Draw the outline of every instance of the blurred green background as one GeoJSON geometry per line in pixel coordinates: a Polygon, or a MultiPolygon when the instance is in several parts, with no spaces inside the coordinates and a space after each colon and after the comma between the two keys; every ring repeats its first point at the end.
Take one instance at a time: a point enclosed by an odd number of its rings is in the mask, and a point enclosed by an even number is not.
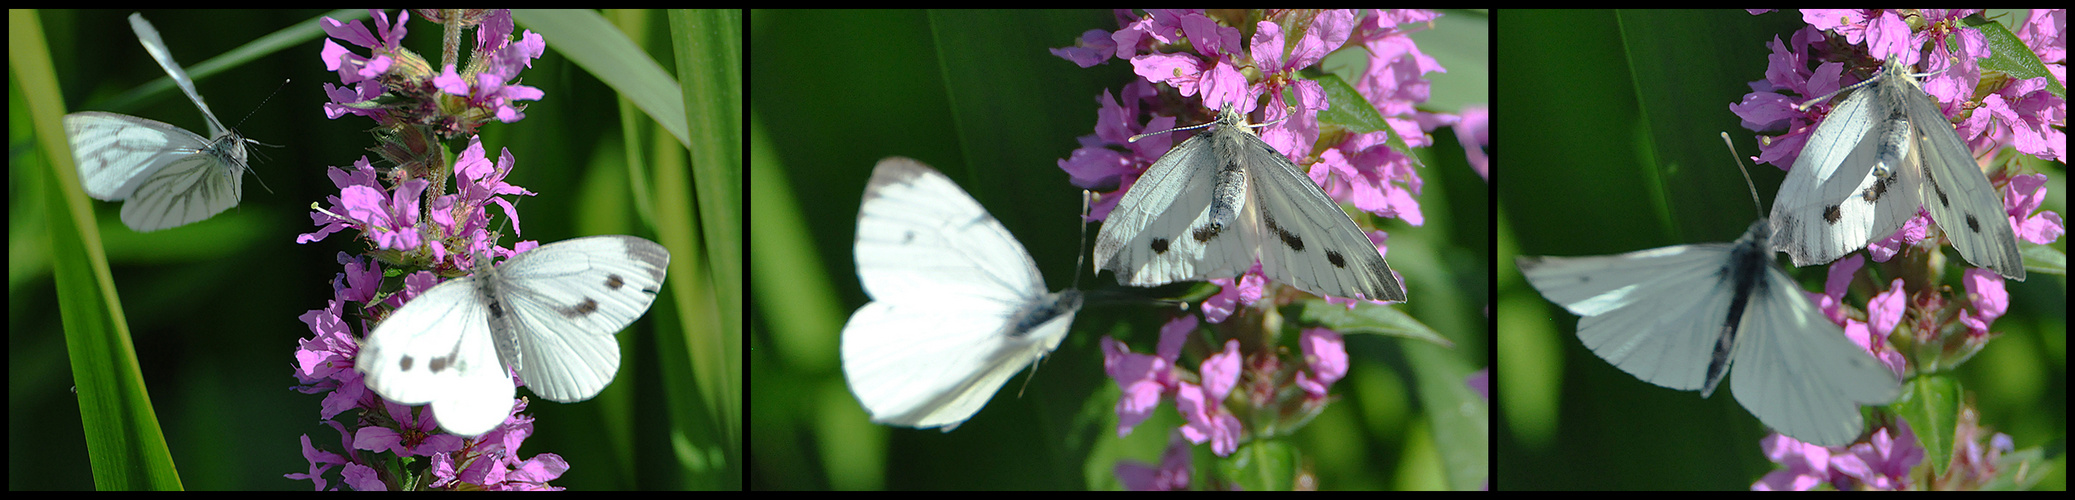
{"type": "MultiPolygon", "coordinates": [[[[856,279],[851,257],[859,198],[874,163],[889,155],[911,156],[944,172],[980,201],[1027,247],[1054,290],[1074,284],[1081,197],[1055,163],[1076,147],[1075,136],[1091,134],[1102,89],[1119,90],[1131,79],[1128,63],[1119,60],[1084,70],[1045,50],[1072,45],[1084,30],[1118,28],[1110,11],[886,12],[757,11],[751,13],[752,262],[751,369],[752,489],[1115,489],[1111,466],[1124,459],[1155,463],[1176,418],[1170,406],[1125,439],[1114,436],[1115,386],[1102,376],[1098,339],[1117,334],[1142,352],[1150,350],[1159,312],[1147,306],[1089,306],[1077,317],[1073,331],[1032,376],[1017,375],[977,415],[951,434],[872,425],[844,383],[838,352],[839,331],[851,312],[868,301],[856,279]]],[[[1392,266],[1406,277],[1412,303],[1400,306],[1458,344],[1452,352],[1378,336],[1349,336],[1352,373],[1334,390],[1342,399],[1291,441],[1301,448],[1325,489],[1446,488],[1434,443],[1405,357],[1433,352],[1471,371],[1487,363],[1488,185],[1463,164],[1461,145],[1443,128],[1425,154],[1425,228],[1390,221],[1392,266]]],[[[1450,73],[1430,75],[1435,91],[1426,108],[1456,113],[1465,105],[1487,103],[1486,15],[1449,10],[1431,31],[1414,36],[1450,73]]],[[[1081,275],[1081,289],[1120,290],[1108,276],[1081,275]]],[[[1198,445],[1198,465],[1211,455],[1198,445]]]]}
{"type": "MultiPolygon", "coordinates": [[[[1764,208],[1757,208],[1718,133],[1729,132],[1742,156],[1757,155],[1754,138],[1728,110],[1764,72],[1769,40],[1787,38],[1804,24],[1796,11],[1751,15],[1743,11],[1529,11],[1500,12],[1495,67],[1501,70],[1493,115],[1494,141],[1513,152],[1492,168],[1498,191],[1498,322],[1494,489],[1743,489],[1775,467],[1759,453],[1765,428],[1723,391],[1708,399],[1642,382],[1591,354],[1573,336],[1577,318],[1536,294],[1512,263],[1518,255],[1597,256],[1678,244],[1731,241],[1766,212],[1784,172],[1764,164],[1750,170],[1764,208]]],[[[2066,435],[2066,276],[2034,272],[2026,283],[2008,283],[2015,303],[1994,328],[2004,335],[1958,372],[1982,409],[1983,424],[2012,435],[2018,447],[2064,447],[2066,435]]],[[[2066,214],[2066,165],[2052,164],[2041,169],[2052,178],[2046,209],[2066,214]]],[[[1824,266],[1795,270],[1808,289],[1819,289],[1824,266]]],[[[2043,489],[2065,488],[2065,462],[2058,461],[2043,489]]],[[[2065,252],[2065,239],[2052,245],[2065,252]]]]}
{"type": "MultiPolygon", "coordinates": [[[[240,206],[191,226],[144,234],[127,229],[117,218],[122,204],[90,200],[154,409],[186,489],[311,489],[312,482],[282,477],[308,469],[298,438],[306,435],[325,451],[342,452],[339,433],[320,423],[320,396],[291,391],[296,342],[311,335],[298,315],[325,306],[340,252],[366,248],[344,232],[317,243],[296,244],[297,234],[311,232],[310,205],[338,191],[324,173],[327,166],[345,166],[368,153],[370,119],[326,119],[322,84],[339,82],[318,58],[324,39],[316,21],[325,11],[211,11],[144,11],[221,120],[253,139],[280,147],[255,147],[240,206]],[[268,35],[286,36],[284,48],[232,57],[213,75],[204,63],[268,35]]],[[[526,238],[549,242],[595,234],[637,234],[665,243],[676,257],[667,290],[643,319],[620,335],[625,355],[615,383],[596,399],[572,405],[535,400],[536,431],[518,455],[559,454],[572,468],[552,484],[579,489],[735,487],[741,476],[720,449],[740,450],[739,436],[726,436],[718,422],[683,426],[683,414],[705,415],[690,382],[663,380],[682,356],[657,356],[657,333],[700,331],[675,304],[709,300],[711,292],[681,293],[706,278],[679,271],[697,265],[702,251],[658,236],[638,210],[682,226],[693,214],[680,202],[639,207],[629,194],[628,150],[644,151],[647,171],[685,168],[684,148],[592,74],[572,64],[551,35],[546,54],[523,73],[523,83],[545,91],[517,124],[491,123],[480,130],[490,156],[508,147],[518,163],[507,181],[539,193],[516,201],[526,238]],[[674,429],[673,440],[654,437],[664,428],[674,429]]],[[[51,253],[45,183],[49,168],[35,148],[22,90],[11,84],[9,355],[9,486],[11,490],[86,489],[94,487],[70,369],[52,266],[51,253]]],[[[120,105],[113,98],[166,76],[140,46],[126,19],[131,10],[14,12],[39,20],[67,110],[108,110],[145,117],[193,130],[207,131],[194,105],[169,85],[140,101],[120,105]]],[[[673,59],[668,16],[652,10],[602,14],[667,70],[673,59]]],[[[406,46],[437,61],[441,29],[413,13],[406,46]]],[[[328,13],[343,21],[368,18],[365,9],[328,13]]],[[[328,487],[340,486],[334,467],[328,487]]]]}

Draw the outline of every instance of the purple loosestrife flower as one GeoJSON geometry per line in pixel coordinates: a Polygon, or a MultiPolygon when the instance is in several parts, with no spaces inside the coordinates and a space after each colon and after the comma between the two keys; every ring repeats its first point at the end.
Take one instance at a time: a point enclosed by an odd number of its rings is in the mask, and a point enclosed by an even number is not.
{"type": "Polygon", "coordinates": [[[1168,445],[1162,453],[1160,463],[1150,464],[1128,460],[1119,461],[1112,469],[1113,473],[1128,491],[1183,491],[1190,486],[1193,466],[1189,442],[1179,430],[1171,431],[1168,445]]]}
{"type": "MultiPolygon", "coordinates": [[[[1085,219],[1106,220],[1143,174],[1183,139],[1161,131],[1211,121],[1217,110],[1262,111],[1257,136],[1291,161],[1330,199],[1378,217],[1398,219],[1417,227],[1426,221],[1417,197],[1423,184],[1409,148],[1432,146],[1428,130],[1461,124],[1461,117],[1417,109],[1429,96],[1425,74],[1444,70],[1406,36],[1439,15],[1429,11],[1250,11],[1150,10],[1141,15],[1118,10],[1116,31],[1089,30],[1053,54],[1082,67],[1127,60],[1137,78],[1096,98],[1099,120],[1071,154],[1057,163],[1077,187],[1102,192],[1085,219]],[[1309,75],[1329,54],[1359,48],[1368,57],[1367,71],[1333,80],[1309,75]],[[1340,106],[1381,117],[1382,128],[1353,131],[1348,124],[1323,122],[1320,113],[1340,106]],[[1349,91],[1329,100],[1330,84],[1349,91]]],[[[1105,370],[1122,391],[1116,406],[1120,438],[1148,420],[1157,406],[1170,401],[1184,420],[1170,431],[1176,438],[1160,465],[1119,464],[1113,472],[1131,489],[1185,489],[1191,484],[1185,443],[1208,444],[1215,455],[1226,456],[1255,441],[1279,437],[1302,427],[1334,400],[1326,391],[1348,372],[1348,356],[1339,333],[1313,324],[1284,337],[1268,326],[1282,324],[1275,308],[1299,297],[1267,279],[1258,261],[1238,276],[1208,280],[1221,289],[1200,304],[1203,315],[1182,314],[1162,326],[1154,354],[1136,354],[1121,340],[1104,337],[1105,370]]],[[[1328,302],[1354,311],[1358,302],[1373,307],[1381,302],[1328,297],[1328,302]]],[[[1382,255],[1385,232],[1359,228],[1382,255]]],[[[1481,113],[1464,138],[1487,137],[1481,113]]],[[[1465,142],[1464,148],[1482,152],[1485,146],[1465,142]]]]}
{"type": "Polygon", "coordinates": [[[384,12],[374,12],[376,28],[372,33],[357,20],[345,23],[327,18],[322,22],[329,36],[319,56],[327,69],[338,74],[342,86],[325,85],[325,93],[332,101],[324,105],[325,114],[334,119],[355,114],[375,120],[379,146],[375,150],[385,159],[399,166],[398,173],[421,177],[438,177],[429,171],[444,157],[436,146],[443,141],[469,136],[490,119],[513,124],[524,117],[524,106],[513,101],[537,101],[545,95],[540,89],[516,84],[520,72],[545,52],[545,38],[530,31],[514,36],[509,11],[463,11],[452,24],[456,29],[477,27],[475,44],[465,67],[456,62],[457,54],[446,54],[438,67],[401,45],[409,12],[400,12],[394,25],[384,12]],[[339,42],[368,49],[369,55],[359,55],[339,42]]]}
{"type": "MultiPolygon", "coordinates": [[[[1829,118],[1835,102],[1818,100],[1867,77],[1886,60],[1923,64],[1922,88],[1975,158],[2008,158],[2000,149],[2065,163],[2065,100],[2045,90],[2049,77],[2020,78],[1988,68],[2022,66],[2011,61],[2033,60],[2055,72],[2065,59],[2065,42],[2056,33],[2063,31],[2065,11],[2037,9],[2015,30],[2017,44],[1991,43],[1982,28],[1961,21],[1978,10],[1813,10],[1800,11],[1808,26],[1772,44],[1764,78],[1750,83],[1753,91],[1728,108],[1751,130],[1761,132],[1759,161],[1791,169],[1820,121],[1829,118]]],[[[1926,212],[1921,210],[1897,230],[1867,244],[1867,256],[1851,255],[1830,265],[1824,293],[1808,294],[1848,335],[1898,375],[1945,371],[1972,358],[1998,335],[1990,329],[2013,302],[2004,277],[1993,270],[1967,267],[1959,275],[1962,286],[1945,285],[1945,260],[1926,212]],[[1844,297],[1852,289],[1869,298],[1861,311],[1844,297]]],[[[1910,469],[1926,460],[1907,420],[1877,412],[1884,423],[1867,442],[1827,449],[1775,435],[1762,442],[1768,455],[1784,467],[1753,485],[1754,489],[1809,489],[1826,484],[1839,489],[1962,489],[1981,477],[1995,477],[1991,469],[1979,477],[1950,472],[1934,479],[1940,484],[1914,484],[1910,469]]],[[[2020,239],[2039,245],[2053,243],[2066,232],[2061,215],[2039,209],[2046,192],[2047,175],[2020,173],[2010,160],[1985,170],[2002,201],[2006,220],[2020,239]]],[[[1931,457],[1944,464],[1980,459],[1966,450],[1983,450],[1965,429],[1952,457],[1931,457]]],[[[1941,416],[1981,435],[1971,422],[1979,417],[1971,402],[1960,405],[1958,415],[1941,416]]]]}
{"type": "MultiPolygon", "coordinates": [[[[1925,27],[1915,30],[1900,11],[1834,11],[1812,10],[1803,13],[1811,25],[1791,35],[1789,44],[1774,40],[1765,79],[1751,82],[1754,91],[1729,108],[1753,131],[1785,131],[1760,137],[1760,155],[1752,159],[1786,169],[1793,166],[1820,119],[1829,113],[1829,102],[1801,109],[1802,101],[1832,93],[1849,85],[1843,80],[1848,67],[1871,68],[1892,57],[1906,65],[1923,59],[1932,75],[1923,81],[1923,88],[1950,119],[1972,110],[1970,117],[1954,125],[1957,133],[1975,152],[2011,146],[2019,152],[2065,163],[2065,136],[2052,125],[2065,122],[2065,101],[2044,90],[2044,78],[2006,81],[1978,103],[1971,101],[1983,72],[1976,61],[1991,54],[1980,30],[1957,23],[1972,11],[1928,11],[1908,15],[1921,16],[1925,27]],[[1951,52],[1946,40],[1956,41],[1960,52],[1951,52]],[[1921,50],[1928,43],[1933,48],[1927,58],[1921,50]],[[1843,44],[1836,43],[1830,36],[1842,36],[1843,44]],[[1810,62],[1820,63],[1813,71],[1807,69],[1810,62]]],[[[1922,212],[1899,232],[1872,244],[1876,260],[1884,262],[1903,246],[1912,245],[1926,237],[1922,212]]],[[[2031,208],[2015,204],[2020,201],[2005,195],[2006,208],[2019,220],[2028,219],[2031,208]]],[[[2007,185],[2016,173],[1997,169],[1989,179],[1994,183],[2007,185]]],[[[2049,232],[2060,231],[2059,216],[2054,215],[2049,232]]],[[[2040,233],[2025,239],[2044,244],[2040,233]]]]}
{"type": "Polygon", "coordinates": [[[514,233],[522,233],[516,208],[504,195],[534,196],[533,192],[504,181],[518,162],[508,149],[492,159],[473,131],[490,119],[511,123],[523,118],[523,107],[513,101],[540,99],[542,91],[510,82],[544,50],[544,39],[530,32],[514,37],[508,11],[440,11],[455,16],[444,26],[457,29],[476,28],[477,41],[465,67],[452,62],[459,54],[448,53],[441,71],[401,46],[410,14],[400,11],[392,24],[387,12],[373,11],[375,29],[325,18],[324,29],[337,40],[369,50],[359,55],[328,38],[321,53],[325,66],[339,75],[341,86],[326,85],[328,117],[360,116],[375,120],[376,151],[395,168],[377,169],[367,157],[327,172],[338,191],[313,207],[310,219],[316,230],[296,237],[299,244],[313,243],[342,233],[368,245],[364,255],[339,253],[342,272],[332,280],[333,299],[301,317],[313,334],[296,349],[296,391],[324,396],[318,416],[338,433],[337,451],[326,451],[305,435],[302,444],[311,469],[285,477],[312,480],[318,490],[328,487],[323,473],[337,467],[346,486],[355,489],[559,489],[548,484],[571,466],[554,453],[522,458],[518,450],[533,429],[525,398],[516,398],[502,423],[479,436],[465,437],[442,433],[431,409],[390,403],[369,389],[355,365],[368,332],[385,315],[444,280],[465,275],[490,257],[511,257],[539,245],[525,240],[508,248],[498,246],[490,208],[500,208],[514,233]],[[445,142],[464,137],[469,145],[449,165],[445,159],[445,142]],[[384,293],[384,277],[393,271],[400,279],[384,293]]]}
{"type": "MultiPolygon", "coordinates": [[[[493,164],[476,140],[457,159],[455,184],[459,193],[436,196],[430,208],[419,206],[427,181],[413,178],[388,191],[375,182],[375,170],[363,157],[350,171],[333,167],[331,175],[341,192],[329,198],[331,205],[311,214],[318,231],[298,237],[298,242],[314,242],[339,231],[356,230],[371,246],[370,256],[339,255],[344,271],[333,281],[335,297],[326,308],[303,316],[316,336],[303,342],[297,353],[299,391],[326,395],[321,416],[329,420],[355,409],[359,418],[328,422],[342,434],[341,446],[356,452],[345,455],[315,455],[344,466],[349,485],[357,489],[395,488],[399,487],[519,489],[541,488],[569,466],[553,453],[520,460],[515,452],[531,430],[532,418],[521,414],[527,401],[519,398],[504,424],[471,439],[440,432],[430,411],[389,402],[369,390],[355,366],[365,332],[371,312],[390,310],[438,284],[441,276],[459,276],[480,262],[473,255],[514,255],[538,245],[532,241],[520,242],[511,249],[497,247],[490,232],[487,207],[502,206],[516,227],[517,215],[509,203],[488,193],[534,194],[501,181],[514,162],[508,150],[493,164]],[[431,461],[415,482],[391,474],[401,469],[383,466],[381,452],[399,458],[427,456],[431,461]],[[385,264],[426,269],[405,275],[401,291],[384,296],[378,293],[385,264]],[[344,303],[355,303],[363,314],[344,315],[344,303]]],[[[289,477],[311,479],[324,487],[314,460],[311,473],[289,477]]]]}

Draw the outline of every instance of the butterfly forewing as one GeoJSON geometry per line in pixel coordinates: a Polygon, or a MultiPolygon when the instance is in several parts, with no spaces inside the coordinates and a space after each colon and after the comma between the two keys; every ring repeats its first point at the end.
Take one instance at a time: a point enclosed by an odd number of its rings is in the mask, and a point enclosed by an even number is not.
{"type": "Polygon", "coordinates": [[[1680,390],[1699,390],[1708,382],[1707,367],[1730,299],[1728,287],[1715,286],[1721,278],[1729,247],[1721,243],[1675,246],[1607,256],[1573,257],[1526,257],[1518,263],[1530,283],[1547,298],[1580,316],[1576,333],[1586,347],[1615,366],[1648,383],[1680,390]]]}
{"type": "Polygon", "coordinates": [[[2010,279],[2022,281],[2026,278],[2014,231],[2003,209],[2002,194],[1988,181],[1966,145],[1932,100],[1900,66],[1891,63],[1888,71],[1898,72],[1895,92],[1903,96],[1901,104],[1907,112],[1909,124],[1915,127],[1915,147],[1921,167],[1918,185],[1922,204],[1967,262],[1990,269],[2010,279]]]}
{"type": "Polygon", "coordinates": [[[1150,286],[1192,279],[1202,276],[1227,277],[1246,271],[1223,266],[1221,261],[1204,262],[1207,245],[1241,247],[1243,236],[1236,227],[1228,233],[1208,231],[1215,175],[1201,174],[1219,169],[1212,149],[1200,143],[1209,140],[1207,135],[1198,135],[1187,140],[1155,162],[1136,182],[1103,223],[1093,254],[1095,269],[1111,269],[1121,284],[1136,286],[1150,286]]]}
{"type": "Polygon", "coordinates": [[[543,398],[559,402],[575,402],[592,398],[614,379],[621,358],[616,334],[644,314],[660,291],[669,260],[668,250],[650,240],[629,236],[596,236],[567,240],[522,253],[496,268],[498,286],[493,295],[500,298],[507,323],[496,334],[500,339],[515,339],[518,350],[517,370],[529,389],[543,398]]]}
{"type": "Polygon", "coordinates": [[[217,119],[195,87],[192,79],[188,74],[172,57],[168,49],[156,29],[139,14],[133,13],[128,19],[141,44],[155,61],[190,99],[202,113],[207,120],[212,138],[225,135],[227,128],[217,119]]]}
{"type": "Polygon", "coordinates": [[[1373,300],[1406,301],[1404,289],[1375,247],[1346,213],[1291,161],[1249,133],[1241,135],[1251,142],[1245,152],[1250,182],[1267,188],[1250,190],[1257,206],[1265,210],[1250,211],[1259,221],[1249,226],[1257,235],[1252,247],[1257,249],[1264,275],[1314,293],[1342,297],[1362,297],[1373,300]]]}

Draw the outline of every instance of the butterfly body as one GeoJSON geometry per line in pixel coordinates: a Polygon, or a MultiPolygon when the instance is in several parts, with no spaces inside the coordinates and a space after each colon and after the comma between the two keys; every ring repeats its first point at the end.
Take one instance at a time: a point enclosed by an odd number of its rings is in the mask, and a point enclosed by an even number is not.
{"type": "Polygon", "coordinates": [[[1112,271],[1122,285],[1153,286],[1180,281],[1228,278],[1244,273],[1258,260],[1266,277],[1316,294],[1395,301],[1405,301],[1404,289],[1379,252],[1345,212],[1286,157],[1251,132],[1243,115],[1227,110],[1212,131],[1192,137],[1168,152],[1141,176],[1104,223],[1095,247],[1095,267],[1112,271]]]}

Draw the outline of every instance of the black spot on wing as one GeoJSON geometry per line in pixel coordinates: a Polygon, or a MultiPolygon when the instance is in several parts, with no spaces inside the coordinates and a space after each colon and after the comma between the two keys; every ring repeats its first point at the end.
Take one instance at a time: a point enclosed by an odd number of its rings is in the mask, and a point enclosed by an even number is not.
{"type": "Polygon", "coordinates": [[[1970,213],[1964,214],[1965,223],[1969,232],[1976,234],[1980,234],[1982,229],[1980,222],[1974,214],[1970,213]]]}
{"type": "Polygon", "coordinates": [[[1327,250],[1326,255],[1330,264],[1337,268],[1345,269],[1346,265],[1345,258],[1339,252],[1331,250],[1327,250]]]}
{"type": "Polygon", "coordinates": [[[1920,172],[1928,185],[1931,187],[1937,202],[1940,207],[1949,210],[1951,206],[1942,186],[1930,171],[1928,165],[1920,167],[1920,172]]]}
{"type": "MultiPolygon", "coordinates": [[[[440,374],[458,367],[460,343],[456,342],[453,350],[442,356],[430,358],[426,368],[433,374],[440,374]]],[[[399,365],[404,371],[408,371],[415,362],[411,356],[406,355],[400,360],[399,365]]]]}
{"type": "Polygon", "coordinates": [[[606,278],[604,285],[609,290],[616,291],[622,288],[625,284],[624,278],[616,274],[611,274],[606,278]]]}
{"type": "Polygon", "coordinates": [[[1278,224],[1273,216],[1263,216],[1264,223],[1270,232],[1284,245],[1294,251],[1303,252],[1306,248],[1302,238],[1289,231],[1278,224]]]}
{"type": "Polygon", "coordinates": [[[1169,250],[1169,240],[1165,238],[1153,238],[1149,246],[1150,248],[1155,254],[1163,254],[1169,250]]]}
{"type": "Polygon", "coordinates": [[[1862,193],[1862,199],[1870,203],[1877,202],[1880,198],[1884,196],[1886,190],[1893,181],[1892,177],[1884,177],[1876,181],[1862,193]]]}
{"type": "Polygon", "coordinates": [[[1223,225],[1216,223],[1212,223],[1195,229],[1191,233],[1191,238],[1200,243],[1206,243],[1216,238],[1221,234],[1223,225]]]}
{"type": "Polygon", "coordinates": [[[579,303],[561,310],[560,313],[566,317],[571,318],[580,318],[594,313],[599,310],[599,306],[596,300],[587,297],[579,303]]]}
{"type": "Polygon", "coordinates": [[[1841,210],[1839,205],[1834,204],[1826,206],[1823,212],[1823,218],[1828,224],[1835,225],[1841,220],[1841,210]]]}

